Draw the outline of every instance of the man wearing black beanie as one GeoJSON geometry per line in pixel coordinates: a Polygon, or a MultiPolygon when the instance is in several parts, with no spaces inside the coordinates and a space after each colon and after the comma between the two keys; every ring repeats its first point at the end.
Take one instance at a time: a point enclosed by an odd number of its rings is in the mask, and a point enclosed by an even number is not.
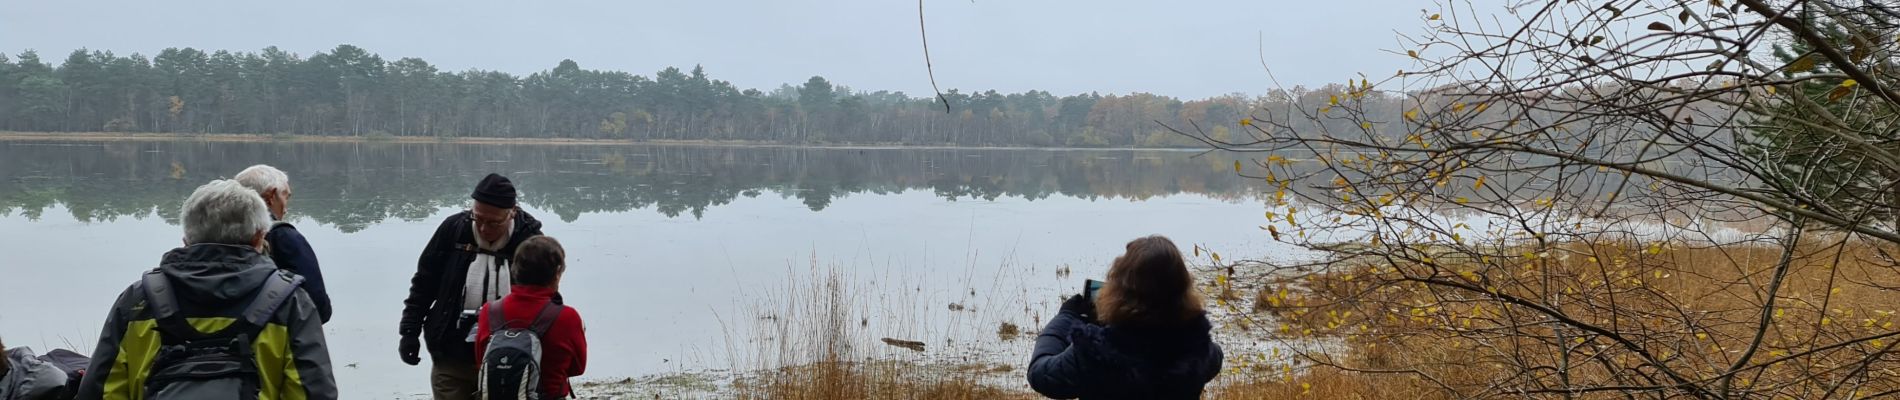
{"type": "Polygon", "coordinates": [[[451,216],[442,222],[421,253],[404,307],[400,327],[401,340],[399,349],[403,362],[417,366],[421,360],[422,341],[426,341],[432,364],[432,386],[435,400],[475,399],[478,375],[472,340],[477,320],[475,312],[482,304],[505,296],[511,286],[508,262],[522,241],[541,234],[541,223],[517,206],[518,194],[511,180],[501,175],[491,173],[479,182],[471,195],[472,209],[451,216]]]}

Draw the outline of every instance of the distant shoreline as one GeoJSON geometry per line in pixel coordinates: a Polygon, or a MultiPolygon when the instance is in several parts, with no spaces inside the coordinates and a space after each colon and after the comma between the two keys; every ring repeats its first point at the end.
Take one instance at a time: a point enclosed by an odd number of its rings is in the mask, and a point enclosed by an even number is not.
{"type": "Polygon", "coordinates": [[[1206,151],[1211,149],[1199,148],[1162,148],[1128,147],[1105,148],[929,145],[883,144],[830,144],[814,145],[767,143],[746,141],[692,140],[653,140],[636,142],[623,140],[558,138],[474,138],[464,137],[450,138],[390,136],[379,137],[357,136],[272,135],[250,134],[177,134],[143,133],[67,132],[24,132],[0,131],[0,142],[37,140],[83,142],[138,142],[193,141],[242,143],[247,142],[310,143],[475,144],[550,145],[680,146],[689,147],[780,148],[886,150],[912,149],[921,150],[1034,150],[1057,151],[1206,151]]]}

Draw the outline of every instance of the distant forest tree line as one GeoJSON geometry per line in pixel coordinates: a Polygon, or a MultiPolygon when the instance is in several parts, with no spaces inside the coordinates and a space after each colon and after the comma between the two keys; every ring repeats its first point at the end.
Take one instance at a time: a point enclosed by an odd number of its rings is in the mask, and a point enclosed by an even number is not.
{"type": "MultiPolygon", "coordinates": [[[[588,70],[567,59],[550,70],[519,76],[494,70],[443,71],[419,58],[388,60],[356,46],[343,45],[305,57],[272,47],[252,53],[169,47],[150,59],[138,54],[121,57],[107,51],[76,50],[55,66],[29,50],[12,58],[0,53],[0,130],[27,132],[97,132],[277,134],[382,137],[572,138],[576,139],[745,141],[790,144],[890,144],[978,146],[1199,147],[1202,143],[1166,129],[1196,123],[1216,138],[1226,138],[1253,109],[1323,103],[1344,90],[1333,85],[1317,90],[1274,90],[1263,96],[1230,95],[1189,101],[1146,93],[1122,95],[1081,94],[1059,97],[1043,90],[1015,93],[946,91],[950,112],[936,96],[916,97],[902,92],[854,90],[821,77],[767,91],[740,88],[709,76],[703,68],[665,68],[651,77],[616,71],[588,70]]],[[[1400,108],[1401,96],[1389,96],[1393,113],[1400,108]]]]}

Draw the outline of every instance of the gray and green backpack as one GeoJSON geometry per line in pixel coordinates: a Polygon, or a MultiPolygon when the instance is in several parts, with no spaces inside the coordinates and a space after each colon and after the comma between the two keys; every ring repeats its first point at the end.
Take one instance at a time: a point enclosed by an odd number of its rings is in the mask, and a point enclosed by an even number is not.
{"type": "Polygon", "coordinates": [[[143,276],[142,284],[147,308],[155,320],[161,344],[144,385],[144,400],[196,399],[222,399],[253,400],[258,397],[261,378],[253,349],[254,343],[277,310],[294,295],[304,278],[285,271],[275,271],[232,324],[216,332],[202,333],[192,326],[180,312],[175,293],[167,277],[155,270],[143,276]]]}

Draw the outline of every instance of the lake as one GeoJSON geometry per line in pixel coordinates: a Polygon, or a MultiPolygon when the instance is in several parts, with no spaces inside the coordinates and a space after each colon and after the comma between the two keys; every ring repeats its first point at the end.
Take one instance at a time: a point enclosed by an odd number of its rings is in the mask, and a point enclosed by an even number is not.
{"type": "Polygon", "coordinates": [[[194,187],[263,162],[290,173],[295,194],[290,217],[316,248],[334,297],[335,317],[325,328],[344,398],[405,398],[427,393],[427,368],[402,365],[395,352],[401,303],[421,247],[441,219],[469,206],[468,193],[478,178],[492,171],[509,175],[521,189],[524,204],[568,250],[570,266],[561,291],[588,323],[591,355],[586,381],[687,371],[758,367],[756,352],[774,339],[759,321],[774,321],[805,284],[836,274],[850,287],[851,321],[868,338],[895,336],[932,344],[931,354],[958,358],[976,352],[1004,362],[1026,361],[1030,341],[998,339],[998,325],[1011,322],[1033,331],[1084,278],[1101,276],[1127,240],[1149,234],[1169,235],[1185,249],[1199,244],[1236,257],[1293,257],[1263,232],[1259,182],[1234,175],[1235,155],[1176,151],[766,148],[612,145],[210,142],[180,140],[120,142],[0,141],[0,240],[9,258],[0,285],[0,334],[9,346],[91,348],[114,296],[181,240],[177,208],[194,187]]]}

